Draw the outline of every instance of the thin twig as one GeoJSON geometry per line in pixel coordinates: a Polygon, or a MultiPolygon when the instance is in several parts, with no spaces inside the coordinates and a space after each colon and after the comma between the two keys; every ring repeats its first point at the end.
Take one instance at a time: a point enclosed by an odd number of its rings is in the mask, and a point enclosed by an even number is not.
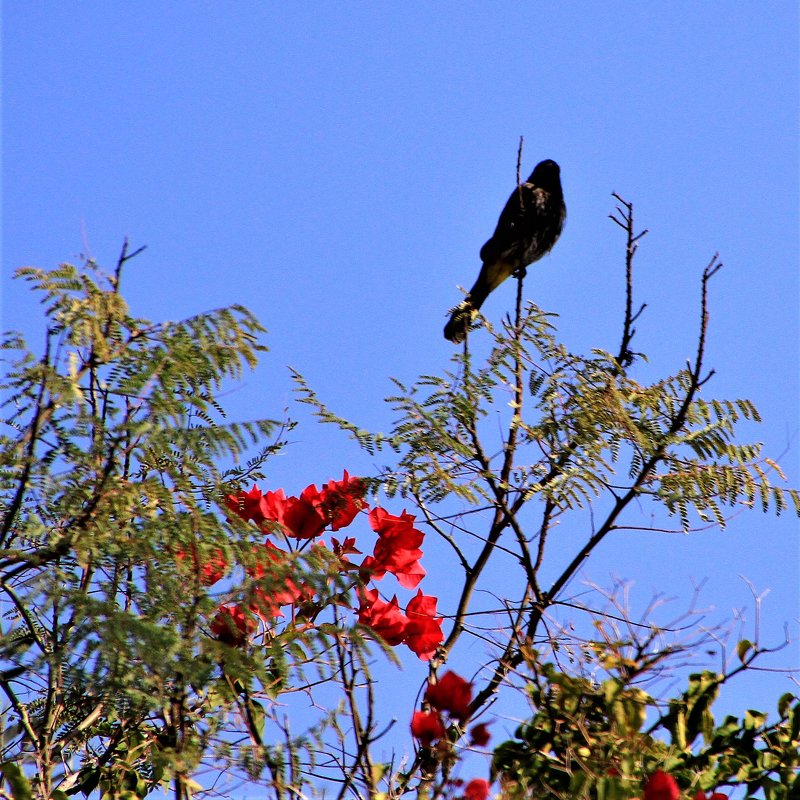
{"type": "Polygon", "coordinates": [[[608,216],[626,232],[626,300],[622,339],[619,352],[616,360],[623,369],[629,366],[633,362],[635,355],[629,348],[636,331],[633,325],[647,306],[643,303],[634,314],[632,308],[633,276],[633,260],[638,248],[638,241],[649,232],[647,228],[635,234],[633,204],[626,201],[616,193],[611,194],[624,208],[616,207],[616,217],[613,213],[608,216]]]}

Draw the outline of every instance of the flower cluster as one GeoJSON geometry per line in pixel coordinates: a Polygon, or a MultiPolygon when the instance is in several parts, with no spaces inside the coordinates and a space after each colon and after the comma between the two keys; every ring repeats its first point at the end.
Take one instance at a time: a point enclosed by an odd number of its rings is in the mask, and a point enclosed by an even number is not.
{"type": "Polygon", "coordinates": [[[329,525],[333,532],[347,526],[353,521],[360,510],[366,507],[364,496],[367,487],[360,478],[351,478],[345,469],[342,481],[332,480],[320,490],[313,484],[305,488],[298,497],[286,497],[282,489],[264,494],[255,485],[248,493],[240,492],[227,498],[227,507],[246,521],[253,521],[260,527],[271,530],[278,526],[286,536],[298,539],[311,539],[319,536],[329,525]]]}
{"type": "Polygon", "coordinates": [[[361,591],[361,601],[358,611],[358,621],[374,630],[390,645],[406,644],[421,660],[429,660],[443,640],[441,617],[437,616],[437,598],[423,594],[421,590],[408,602],[405,615],[401,610],[395,595],[387,603],[379,598],[377,589],[361,591]]]}
{"type": "MultiPolygon", "coordinates": [[[[423,747],[430,747],[433,742],[444,737],[446,728],[442,715],[446,713],[450,722],[462,725],[469,719],[472,696],[472,684],[454,672],[449,671],[436,681],[429,679],[423,698],[424,710],[416,711],[412,717],[411,728],[412,735],[418,740],[423,747]]],[[[479,746],[485,746],[490,738],[488,723],[481,723],[470,730],[470,743],[479,746]]]]}
{"type": "MultiPolygon", "coordinates": [[[[353,563],[348,556],[361,555],[354,536],[340,541],[333,537],[331,551],[338,560],[342,574],[352,574],[356,597],[358,622],[370,628],[391,646],[405,644],[422,660],[429,660],[443,640],[442,619],[437,613],[437,598],[423,593],[418,587],[426,573],[420,562],[424,534],[414,526],[415,517],[404,512],[397,516],[378,506],[370,509],[365,499],[366,483],[345,473],[341,481],[331,480],[322,488],[310,484],[297,496],[286,496],[283,490],[262,492],[258,487],[227,496],[226,507],[247,522],[252,522],[268,537],[262,545],[255,548],[252,561],[244,568],[253,585],[242,604],[219,606],[210,631],[221,641],[232,646],[242,645],[255,627],[254,616],[268,623],[283,615],[281,608],[313,601],[313,592],[293,574],[291,554],[274,543],[271,539],[295,540],[300,544],[311,541],[318,547],[326,547],[319,538],[325,530],[336,532],[350,525],[360,512],[367,512],[370,526],[376,535],[372,551],[358,563],[353,563]],[[403,589],[418,589],[402,611],[396,596],[386,601],[370,583],[382,580],[387,573],[393,575],[403,589]]],[[[194,554],[194,570],[203,585],[211,586],[224,576],[228,565],[220,550],[218,556],[199,564],[194,554]]],[[[181,552],[177,557],[183,561],[189,556],[181,552]]]]}
{"type": "Polygon", "coordinates": [[[252,562],[245,567],[246,574],[253,580],[253,587],[249,595],[248,604],[250,611],[266,621],[282,616],[281,606],[292,605],[310,599],[308,591],[302,585],[298,585],[292,578],[284,574],[290,567],[288,554],[268,540],[261,546],[254,549],[252,562]],[[266,581],[270,585],[268,589],[263,585],[266,581]]]}
{"type": "Polygon", "coordinates": [[[380,507],[375,507],[369,513],[370,526],[379,535],[372,556],[367,556],[360,567],[374,579],[380,579],[388,572],[394,575],[403,588],[415,588],[426,574],[424,569],[419,562],[423,552],[419,549],[425,535],[413,526],[414,517],[404,512],[398,517],[390,514],[380,507]]]}

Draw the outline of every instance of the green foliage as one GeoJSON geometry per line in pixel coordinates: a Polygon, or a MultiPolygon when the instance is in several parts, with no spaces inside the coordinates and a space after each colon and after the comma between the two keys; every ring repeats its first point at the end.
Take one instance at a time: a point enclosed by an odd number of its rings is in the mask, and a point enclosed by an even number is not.
{"type": "MultiPolygon", "coordinates": [[[[191,794],[190,776],[227,724],[232,710],[247,704],[251,687],[275,698],[330,644],[322,633],[291,626],[267,650],[236,652],[208,637],[208,619],[220,601],[202,582],[195,565],[219,554],[233,574],[251,561],[256,531],[218,511],[218,502],[240,481],[257,479],[266,458],[281,447],[288,424],[267,420],[229,422],[215,395],[222,386],[256,364],[263,327],[242,307],[220,309],[177,322],[155,323],[132,316],[117,289],[121,267],[129,257],[124,250],[114,278],[65,264],[50,272],[26,267],[17,274],[41,295],[49,325],[42,354],[29,352],[20,334],[6,334],[0,450],[0,609],[3,615],[1,685],[13,725],[7,726],[0,763],[14,797],[24,798],[30,781],[39,797],[54,791],[100,791],[103,797],[141,797],[163,781],[177,780],[191,794]]],[[[327,566],[314,553],[294,559],[313,576],[309,584],[322,598],[336,590],[327,566]]]]}
{"type": "Polygon", "coordinates": [[[27,779],[19,765],[9,762],[0,765],[0,773],[8,782],[13,800],[31,800],[32,792],[30,783],[27,779]]]}
{"type": "Polygon", "coordinates": [[[680,370],[673,376],[647,385],[632,378],[611,354],[598,350],[588,357],[569,353],[556,339],[551,317],[531,304],[516,327],[493,332],[494,346],[484,365],[475,368],[467,351],[454,357],[459,370],[439,376],[423,376],[410,387],[397,383],[398,393],[387,399],[399,416],[390,434],[369,435],[330,413],[297,375],[304,401],[313,404],[322,420],[340,425],[372,453],[388,443],[400,454],[397,465],[385,470],[385,488],[435,504],[453,495],[477,505],[495,501],[496,469],[506,455],[500,447],[486,445],[480,420],[506,418],[516,440],[514,466],[502,488],[514,501],[516,510],[533,498],[552,502],[557,510],[582,508],[602,495],[618,497],[628,492],[655,500],[678,518],[685,531],[698,521],[725,524],[725,509],[758,504],[779,514],[791,503],[800,514],[800,497],[796,490],[775,485],[769,473],[786,480],[776,462],[762,456],[760,444],[737,444],[736,426],[741,420],[761,421],[751,402],[707,400],[698,396],[699,382],[691,367],[680,370]],[[525,408],[515,398],[522,373],[528,396],[525,408]]]}
{"type": "Polygon", "coordinates": [[[631,677],[646,677],[655,663],[619,658],[622,643],[597,642],[596,649],[605,678],[566,674],[550,663],[540,663],[534,653],[529,698],[534,716],[518,728],[513,739],[500,744],[494,751],[493,770],[509,800],[533,797],[549,800],[584,798],[591,800],[627,800],[641,796],[641,788],[646,777],[658,769],[668,772],[688,798],[697,792],[722,791],[727,787],[744,787],[748,797],[789,798],[800,788],[800,721],[800,700],[789,693],[779,700],[777,722],[768,722],[768,715],[749,709],[741,719],[729,715],[718,725],[711,711],[720,686],[729,676],[707,672],[691,674],[687,688],[660,713],[660,702],[636,685],[631,677]]]}

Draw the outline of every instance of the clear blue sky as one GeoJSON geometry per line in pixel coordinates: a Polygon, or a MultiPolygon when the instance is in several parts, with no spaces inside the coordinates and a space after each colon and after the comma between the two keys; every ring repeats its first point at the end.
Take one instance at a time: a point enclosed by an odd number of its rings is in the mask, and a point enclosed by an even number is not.
{"type": "MultiPolygon", "coordinates": [[[[726,266],[712,284],[708,364],[718,370],[705,395],[755,400],[766,422],[752,432],[798,482],[798,14],[795,2],[696,2],[326,3],[89,2],[5,3],[3,9],[3,326],[39,331],[35,307],[23,287],[7,280],[13,268],[26,264],[48,267],[86,252],[111,269],[124,236],[149,250],[131,265],[125,281],[135,312],[154,319],[175,318],[230,303],[245,303],[267,324],[270,350],[257,373],[227,397],[238,417],[277,416],[293,401],[286,364],[299,368],[333,409],[366,427],[388,428],[390,375],[404,380],[444,369],[453,348],[440,335],[446,311],[477,276],[479,250],[514,184],[518,138],[525,136],[524,172],[546,156],[560,162],[569,216],[563,236],[551,255],[528,271],[527,296],[559,315],[561,336],[579,352],[618,346],[623,298],[623,239],[608,218],[614,190],[635,203],[639,223],[650,229],[637,263],[636,299],[648,302],[636,344],[651,357],[643,378],[675,372],[694,351],[700,271],[717,249],[726,266]]],[[[632,535],[607,544],[589,575],[602,584],[611,572],[634,579],[642,603],[654,588],[686,598],[693,580],[709,579],[703,598],[723,617],[751,602],[741,574],[769,593],[764,632],[779,638],[784,620],[798,627],[798,524],[788,516],[777,521],[754,513],[738,516],[726,531],[689,536],[632,535]]],[[[369,473],[374,463],[332,430],[313,425],[304,409],[290,408],[303,422],[290,449],[272,464],[273,482],[291,492],[349,470],[369,473]]],[[[758,678],[738,705],[762,705],[790,687],[783,678],[758,678]]],[[[490,298],[483,311],[495,321],[511,306],[514,288],[509,281],[490,298]]],[[[781,663],[798,663],[796,645],[781,663]]]]}

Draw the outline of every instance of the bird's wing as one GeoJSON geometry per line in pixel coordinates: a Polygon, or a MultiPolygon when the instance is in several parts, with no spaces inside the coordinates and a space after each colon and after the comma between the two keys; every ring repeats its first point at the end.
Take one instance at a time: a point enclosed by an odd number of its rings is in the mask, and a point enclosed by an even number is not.
{"type": "Polygon", "coordinates": [[[499,260],[514,263],[530,245],[531,235],[535,235],[536,226],[532,223],[538,214],[545,191],[526,181],[513,191],[500,215],[496,228],[491,238],[485,243],[480,252],[481,260],[485,263],[492,263],[499,260]]]}

